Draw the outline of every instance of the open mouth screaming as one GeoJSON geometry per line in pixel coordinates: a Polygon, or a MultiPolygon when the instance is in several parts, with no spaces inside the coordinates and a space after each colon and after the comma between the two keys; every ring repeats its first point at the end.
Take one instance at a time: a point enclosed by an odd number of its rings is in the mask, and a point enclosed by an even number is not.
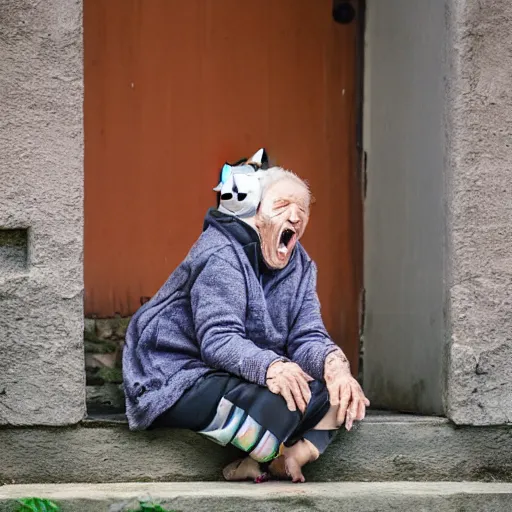
{"type": "Polygon", "coordinates": [[[296,232],[292,229],[286,227],[281,234],[279,239],[279,243],[277,251],[279,259],[285,260],[288,255],[293,248],[296,242],[297,238],[296,232]]]}

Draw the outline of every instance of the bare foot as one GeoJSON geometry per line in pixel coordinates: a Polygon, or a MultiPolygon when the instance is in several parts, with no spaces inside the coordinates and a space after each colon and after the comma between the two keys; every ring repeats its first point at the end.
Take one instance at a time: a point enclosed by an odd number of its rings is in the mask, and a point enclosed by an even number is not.
{"type": "Polygon", "coordinates": [[[285,459],[285,464],[287,473],[289,474],[291,478],[293,483],[305,483],[305,478],[301,470],[301,466],[296,458],[289,457],[285,459]]]}
{"type": "Polygon", "coordinates": [[[223,470],[223,476],[228,481],[241,481],[250,479],[258,483],[266,481],[265,474],[261,469],[258,462],[248,456],[246,458],[235,461],[226,466],[223,470]]]}
{"type": "Polygon", "coordinates": [[[276,479],[287,480],[289,479],[289,475],[286,470],[285,461],[284,455],[280,455],[270,463],[269,467],[269,471],[272,477],[276,479]]]}
{"type": "Polygon", "coordinates": [[[269,467],[269,472],[273,478],[281,480],[291,480],[297,483],[306,481],[301,471],[301,467],[298,463],[296,459],[291,456],[286,457],[282,455],[272,461],[269,467]]]}
{"type": "Polygon", "coordinates": [[[295,483],[305,483],[305,478],[301,470],[304,465],[315,460],[319,457],[319,453],[316,447],[310,442],[306,440],[302,440],[290,447],[284,447],[283,451],[283,455],[275,459],[270,465],[269,470],[272,475],[278,478],[283,478],[290,479],[295,483]]]}

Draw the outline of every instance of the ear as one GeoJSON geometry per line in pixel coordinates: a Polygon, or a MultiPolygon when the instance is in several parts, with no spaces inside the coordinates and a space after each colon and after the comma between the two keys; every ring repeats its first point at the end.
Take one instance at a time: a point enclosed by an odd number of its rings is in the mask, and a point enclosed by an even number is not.
{"type": "Polygon", "coordinates": [[[220,191],[222,187],[229,177],[232,168],[229,164],[225,163],[220,173],[220,179],[219,183],[213,190],[218,192],[219,191],[220,191]]]}
{"type": "Polygon", "coordinates": [[[251,158],[248,159],[248,163],[255,163],[261,166],[268,164],[268,157],[264,148],[260,148],[251,158]]]}
{"type": "Polygon", "coordinates": [[[222,183],[226,183],[227,179],[228,181],[229,176],[232,171],[232,167],[229,164],[225,163],[221,171],[220,178],[220,182],[222,183]]]}

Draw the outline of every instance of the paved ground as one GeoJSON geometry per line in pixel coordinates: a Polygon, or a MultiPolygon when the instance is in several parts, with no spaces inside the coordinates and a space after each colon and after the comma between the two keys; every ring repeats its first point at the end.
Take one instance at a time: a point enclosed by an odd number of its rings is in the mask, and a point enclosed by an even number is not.
{"type": "Polygon", "coordinates": [[[304,511],[369,512],[412,512],[446,512],[450,511],[479,512],[503,512],[512,510],[512,484],[507,483],[399,482],[377,482],[313,483],[298,485],[285,483],[249,484],[238,484],[211,482],[189,483],[64,484],[22,485],[8,485],[0,488],[0,512],[14,511],[17,498],[35,496],[49,498],[61,505],[63,512],[121,512],[136,508],[139,500],[156,500],[170,510],[186,512],[266,512],[271,511],[300,512],[304,511]]]}

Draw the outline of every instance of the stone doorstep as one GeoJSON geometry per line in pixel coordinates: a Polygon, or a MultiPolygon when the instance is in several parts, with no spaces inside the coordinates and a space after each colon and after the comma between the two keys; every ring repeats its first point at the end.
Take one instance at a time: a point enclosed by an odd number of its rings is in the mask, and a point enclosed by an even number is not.
{"type": "MultiPolygon", "coordinates": [[[[182,482],[222,480],[221,468],[241,455],[232,445],[224,448],[189,431],[164,429],[145,432],[129,432],[123,414],[108,417],[91,418],[76,426],[44,428],[40,427],[0,428],[0,484],[20,483],[121,482],[182,482]]],[[[319,460],[304,469],[308,482],[359,481],[499,481],[512,482],[512,427],[456,427],[444,418],[424,417],[396,414],[378,414],[374,413],[350,432],[340,431],[331,446],[319,460]]]]}
{"type": "Polygon", "coordinates": [[[285,511],[303,512],[310,511],[354,512],[363,511],[383,512],[392,511],[424,511],[507,512],[511,510],[512,498],[512,484],[502,483],[434,482],[378,482],[308,483],[301,485],[285,483],[269,483],[258,485],[247,483],[196,482],[192,483],[130,483],[108,484],[9,485],[0,488],[0,512],[13,512],[17,499],[24,497],[38,497],[50,499],[60,505],[63,512],[119,512],[137,509],[138,501],[155,501],[169,510],[184,512],[237,512],[248,509],[252,512],[285,511]]]}

